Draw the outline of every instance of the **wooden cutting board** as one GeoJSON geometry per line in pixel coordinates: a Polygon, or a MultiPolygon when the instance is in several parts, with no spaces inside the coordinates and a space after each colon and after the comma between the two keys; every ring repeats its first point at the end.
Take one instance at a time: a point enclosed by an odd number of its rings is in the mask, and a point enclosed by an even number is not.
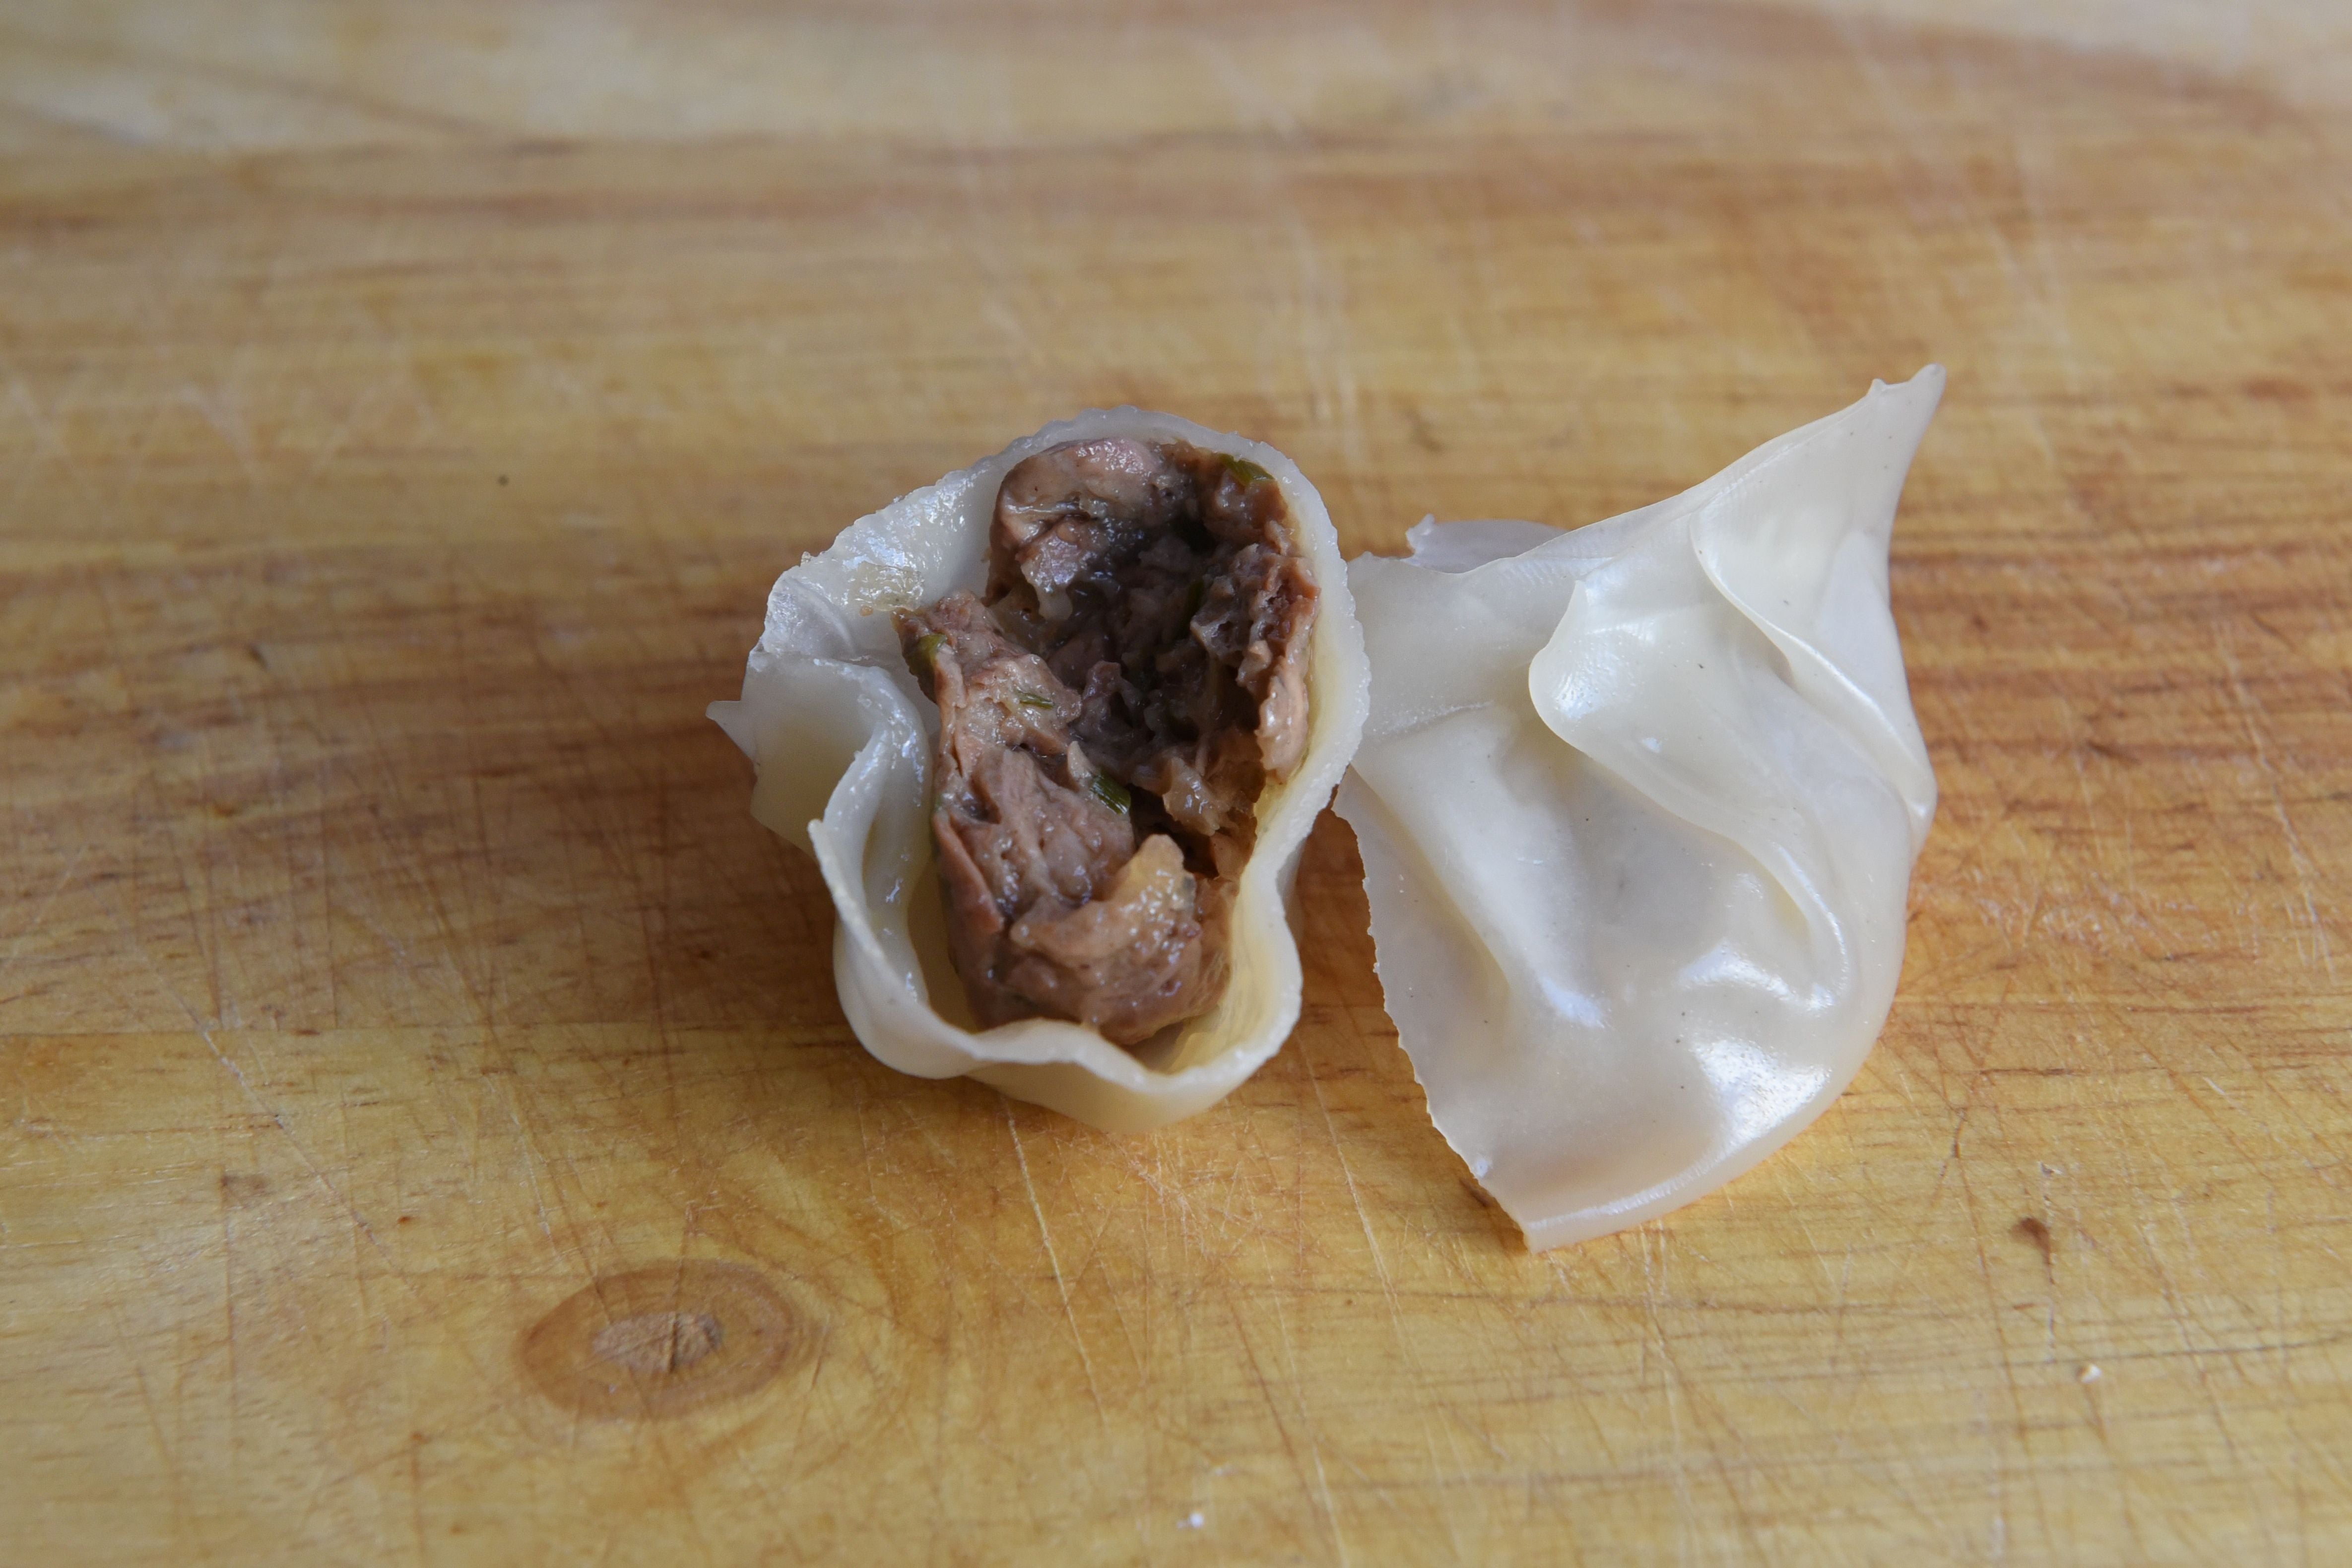
{"type": "Polygon", "coordinates": [[[1081,7],[94,4],[0,10],[0,1554],[11,1563],[2319,1563],[2352,1560],[2352,1061],[2351,67],[2332,5],[2212,8],[1714,4],[1081,7]],[[1895,601],[1945,803],[1917,876],[1904,993],[1861,1079],[1807,1135],[1728,1190],[1627,1235],[1531,1257],[1434,1132],[1380,1003],[1350,837],[1327,817],[1303,870],[1307,1012],[1285,1053],[1219,1109],[1153,1137],[1105,1136],[978,1087],[898,1077],[858,1049],[835,1004],[818,879],[747,816],[748,769],[700,712],[734,689],[772,577],[861,512],[1076,407],[1133,400],[1275,441],[1317,478],[1351,550],[1392,549],[1423,511],[1580,523],[1660,497],[1931,359],[1952,377],[1897,526],[1895,601]]]}

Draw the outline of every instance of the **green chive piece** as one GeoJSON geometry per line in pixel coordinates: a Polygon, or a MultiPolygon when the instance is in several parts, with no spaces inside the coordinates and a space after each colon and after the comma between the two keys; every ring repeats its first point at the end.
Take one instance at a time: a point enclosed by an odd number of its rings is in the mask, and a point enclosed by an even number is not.
{"type": "Polygon", "coordinates": [[[1087,781],[1087,789],[1106,805],[1123,814],[1128,813],[1131,806],[1131,795],[1126,787],[1105,773],[1096,773],[1087,781]]]}
{"type": "Polygon", "coordinates": [[[1224,465],[1230,473],[1244,486],[1261,481],[1269,480],[1272,477],[1266,469],[1252,461],[1227,454],[1221,454],[1224,465]]]}
{"type": "Polygon", "coordinates": [[[1016,700],[1020,705],[1027,707],[1050,709],[1055,706],[1054,700],[1048,697],[1024,690],[1016,693],[1016,700]]]}
{"type": "Polygon", "coordinates": [[[919,638],[909,648],[907,655],[907,661],[911,670],[919,676],[929,677],[933,671],[939,651],[949,641],[944,634],[932,633],[919,638]]]}

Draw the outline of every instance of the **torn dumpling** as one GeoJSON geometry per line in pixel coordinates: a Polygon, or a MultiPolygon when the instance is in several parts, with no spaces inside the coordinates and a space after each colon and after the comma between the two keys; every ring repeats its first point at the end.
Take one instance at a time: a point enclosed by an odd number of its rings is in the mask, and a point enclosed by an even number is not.
{"type": "Polygon", "coordinates": [[[1852,1079],[1887,1016],[1901,963],[1908,875],[1935,811],[1935,782],[1914,716],[1887,595],[1887,546],[1901,486],[1944,384],[1936,366],[1766,446],[1680,497],[1570,533],[1517,523],[1422,524],[1411,560],[1359,557],[1349,570],[1372,668],[1372,716],[1339,805],[1361,845],[1383,993],[1440,1129],[1538,1248],[1603,1235],[1680,1206],[1741,1173],[1810,1122],[1852,1079]]]}
{"type": "Polygon", "coordinates": [[[754,815],[816,854],[841,912],[835,976],[854,1028],[877,1057],[927,1077],[965,1072],[1108,1128],[1154,1126],[1213,1102],[1278,1047],[1298,1012],[1298,959],[1282,909],[1285,884],[1308,829],[1352,753],[1366,700],[1361,647],[1331,526],[1313,489],[1279,452],[1167,416],[1127,409],[1084,415],[865,519],[777,584],[740,700],[711,710],[759,766],[754,815]]]}

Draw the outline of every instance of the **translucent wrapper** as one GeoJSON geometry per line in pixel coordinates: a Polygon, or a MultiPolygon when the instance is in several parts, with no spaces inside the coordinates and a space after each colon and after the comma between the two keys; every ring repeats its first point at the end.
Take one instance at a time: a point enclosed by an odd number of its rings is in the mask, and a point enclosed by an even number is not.
{"type": "Polygon", "coordinates": [[[782,574],[771,592],[764,634],[751,655],[740,700],[713,703],[709,712],[755,763],[754,817],[814,856],[838,910],[834,966],[840,1000],[856,1037],[876,1058],[908,1074],[936,1078],[967,1075],[1111,1131],[1145,1131],[1207,1108],[1277,1051],[1299,1015],[1302,972],[1284,904],[1300,847],[1354,753],[1368,707],[1366,660],[1335,531],[1319,497],[1295,465],[1274,448],[1165,415],[1121,407],[1063,421],[854,523],[826,551],[782,574]],[[1040,1018],[977,1029],[948,954],[929,819],[937,713],[907,668],[890,612],[986,585],[989,523],[1003,476],[1023,458],[1064,442],[1109,437],[1181,441],[1255,462],[1280,485],[1296,540],[1321,594],[1308,662],[1309,735],[1302,760],[1287,780],[1268,784],[1257,805],[1258,839],[1237,886],[1231,927],[1229,985],[1214,1009],[1131,1051],[1073,1023],[1040,1018]]]}
{"type": "Polygon", "coordinates": [[[1902,961],[1908,874],[1935,812],[1936,784],[1912,710],[1888,599],[1887,545],[1903,479],[1940,395],[1944,373],[1933,368],[1765,446],[1684,495],[1570,533],[1522,523],[1421,524],[1410,560],[1360,557],[1349,570],[1372,668],[1372,713],[1339,805],[1361,844],[1384,996],[1444,1134],[1538,1249],[1612,1232],[1685,1204],[1747,1170],[1809,1123],[1850,1081],[1885,1023],[1902,961]]]}

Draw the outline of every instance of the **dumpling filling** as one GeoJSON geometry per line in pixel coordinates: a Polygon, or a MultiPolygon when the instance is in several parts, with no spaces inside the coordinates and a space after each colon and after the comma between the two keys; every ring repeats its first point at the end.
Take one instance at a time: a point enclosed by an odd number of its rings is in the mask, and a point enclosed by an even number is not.
{"type": "Polygon", "coordinates": [[[1036,1015],[1070,1019],[1127,1047],[1210,1009],[1223,994],[1234,883],[1253,849],[1259,793],[1296,767],[1307,740],[1307,662],[1318,592],[1293,539],[1280,487],[1257,465],[1181,442],[1107,438],[1065,444],[1029,457],[1008,472],[994,503],[986,595],[961,592],[897,619],[908,662],[940,710],[935,835],[952,957],[976,1016],[989,1027],[1036,1015]]]}

